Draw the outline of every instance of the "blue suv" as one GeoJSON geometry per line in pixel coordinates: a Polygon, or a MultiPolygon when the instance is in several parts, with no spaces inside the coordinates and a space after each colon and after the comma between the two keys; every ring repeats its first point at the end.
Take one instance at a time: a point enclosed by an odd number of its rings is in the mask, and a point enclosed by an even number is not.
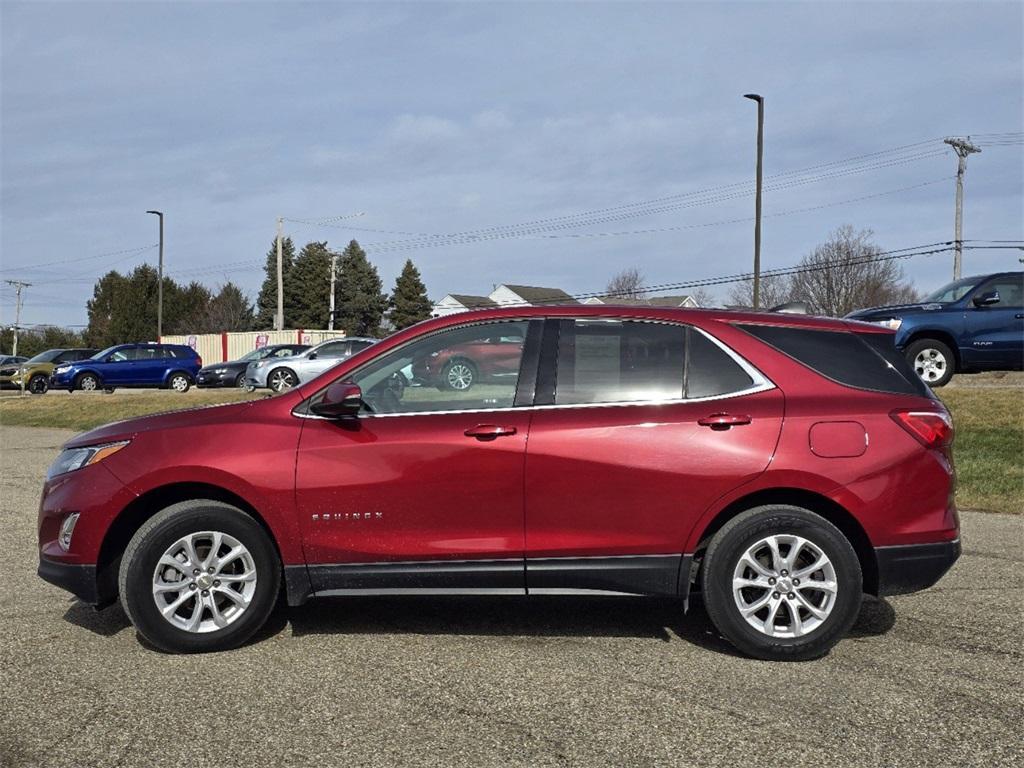
{"type": "Polygon", "coordinates": [[[110,347],[87,359],[58,365],[49,379],[51,388],[90,391],[101,389],[112,391],[118,387],[161,387],[184,393],[191,387],[202,364],[202,358],[190,347],[182,345],[158,344],[124,344],[110,347]]]}
{"type": "Polygon", "coordinates": [[[864,309],[849,314],[847,318],[882,325],[896,331],[895,343],[921,378],[933,388],[947,383],[955,372],[973,372],[989,370],[1024,370],[1024,272],[1003,272],[965,278],[950,283],[929,296],[922,303],[864,309]]]}

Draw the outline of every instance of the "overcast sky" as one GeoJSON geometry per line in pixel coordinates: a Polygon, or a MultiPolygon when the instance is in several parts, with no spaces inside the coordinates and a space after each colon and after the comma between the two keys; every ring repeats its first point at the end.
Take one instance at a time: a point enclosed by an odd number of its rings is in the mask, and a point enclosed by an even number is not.
{"type": "MultiPolygon", "coordinates": [[[[498,282],[557,286],[574,293],[599,290],[620,267],[638,265],[652,285],[749,271],[752,251],[753,176],[756,106],[741,94],[758,91],[766,96],[764,268],[790,266],[842,223],[874,229],[878,246],[888,250],[952,239],[956,160],[941,136],[1021,131],[1024,124],[1024,20],[1021,3],[763,3],[577,4],[15,3],[2,4],[0,278],[29,280],[24,323],[84,324],[93,281],[102,273],[157,259],[155,249],[125,253],[157,242],[156,207],[166,213],[166,271],[180,281],[237,282],[255,299],[278,216],[313,221],[362,211],[365,216],[324,226],[285,222],[296,245],[319,238],[340,249],[353,236],[365,245],[389,289],[407,256],[418,265],[434,300],[449,292],[485,294],[498,282]],[[489,229],[486,239],[431,242],[422,235],[459,233],[489,229]],[[774,175],[882,152],[796,177],[774,175]],[[492,228],[569,216],[532,227],[492,228]]],[[[968,161],[965,238],[1024,238],[1024,146],[990,140],[968,161]]],[[[919,288],[932,289],[950,278],[952,257],[910,259],[904,266],[919,288]]],[[[973,250],[965,256],[965,273],[1019,267],[1018,253],[973,250]]],[[[0,289],[0,322],[13,322],[12,290],[0,289]]]]}

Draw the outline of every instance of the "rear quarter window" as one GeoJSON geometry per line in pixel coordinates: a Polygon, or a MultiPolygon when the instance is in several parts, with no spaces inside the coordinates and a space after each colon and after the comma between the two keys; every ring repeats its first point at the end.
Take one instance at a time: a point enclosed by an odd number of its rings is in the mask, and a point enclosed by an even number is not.
{"type": "Polygon", "coordinates": [[[738,325],[743,330],[829,379],[849,387],[874,391],[932,397],[931,391],[909,367],[895,348],[893,334],[861,333],[766,325],[738,325]]]}

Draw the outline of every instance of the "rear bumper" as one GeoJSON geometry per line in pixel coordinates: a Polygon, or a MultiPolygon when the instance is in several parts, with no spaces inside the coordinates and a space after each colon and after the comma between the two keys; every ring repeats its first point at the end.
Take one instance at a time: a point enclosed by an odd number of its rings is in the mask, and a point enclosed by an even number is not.
{"type": "Polygon", "coordinates": [[[40,578],[73,594],[84,602],[95,605],[99,602],[98,595],[95,565],[74,564],[57,562],[41,556],[37,573],[40,578]]]}
{"type": "Polygon", "coordinates": [[[926,589],[934,585],[951,567],[961,555],[961,546],[960,539],[954,541],[911,545],[876,547],[875,552],[879,578],[878,596],[906,594],[926,589]]]}

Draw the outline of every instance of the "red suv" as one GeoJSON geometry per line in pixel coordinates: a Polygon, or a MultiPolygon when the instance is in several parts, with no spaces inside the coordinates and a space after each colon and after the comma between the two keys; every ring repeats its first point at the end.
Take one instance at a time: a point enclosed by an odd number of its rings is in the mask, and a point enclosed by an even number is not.
{"type": "Polygon", "coordinates": [[[264,623],[282,588],[290,606],[318,596],[381,594],[589,594],[676,596],[698,591],[715,626],[742,652],[766,659],[809,659],[823,654],[849,630],[864,594],[892,595],[933,585],[959,556],[959,523],[953,500],[950,416],[894,348],[891,331],[858,322],[784,315],[641,307],[572,307],[484,310],[427,321],[372,346],[304,385],[265,400],[138,418],[95,429],[68,442],[48,472],[39,513],[40,576],[101,607],[118,599],[143,637],[162,649],[187,652],[226,649],[244,642],[264,623]],[[418,385],[404,373],[422,359],[490,345],[516,351],[512,375],[490,377],[463,389],[418,385]]]}

